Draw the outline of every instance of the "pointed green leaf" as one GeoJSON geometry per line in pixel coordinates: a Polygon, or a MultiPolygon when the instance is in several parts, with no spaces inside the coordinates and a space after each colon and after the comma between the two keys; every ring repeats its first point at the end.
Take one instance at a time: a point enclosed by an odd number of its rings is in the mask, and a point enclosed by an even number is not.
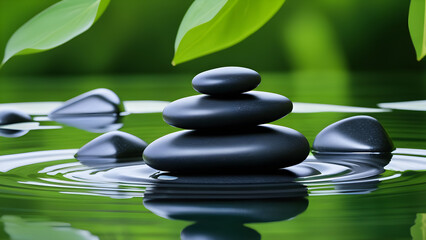
{"type": "Polygon", "coordinates": [[[175,44],[175,53],[172,65],[177,64],[227,48],[243,40],[263,26],[280,8],[286,0],[195,0],[185,15],[179,28],[175,44]]]}
{"type": "Polygon", "coordinates": [[[22,55],[40,52],[48,50],[58,46],[68,41],[82,33],[91,27],[96,19],[103,13],[110,0],[63,0],[49,7],[31,19],[16,31],[9,40],[6,47],[5,54],[2,64],[6,62],[12,57],[16,55],[22,55]]]}
{"type": "Polygon", "coordinates": [[[426,0],[411,0],[409,14],[409,29],[410,33],[416,52],[417,56],[417,60],[420,61],[426,54],[426,17],[425,19],[426,11],[426,0]]]}
{"type": "Polygon", "coordinates": [[[99,5],[98,10],[95,20],[95,23],[98,19],[104,12],[108,6],[110,2],[110,0],[101,0],[100,4],[99,5]]]}

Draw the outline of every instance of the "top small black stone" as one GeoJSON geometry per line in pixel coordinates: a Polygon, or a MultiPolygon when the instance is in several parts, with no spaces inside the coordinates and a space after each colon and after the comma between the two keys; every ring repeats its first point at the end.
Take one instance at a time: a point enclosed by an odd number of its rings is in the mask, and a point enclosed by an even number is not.
{"type": "Polygon", "coordinates": [[[239,67],[222,67],[203,72],[195,76],[192,81],[192,85],[195,90],[201,93],[211,95],[217,96],[228,95],[233,95],[238,94],[252,90],[257,87],[260,83],[261,79],[260,75],[255,71],[247,68],[239,67]]]}

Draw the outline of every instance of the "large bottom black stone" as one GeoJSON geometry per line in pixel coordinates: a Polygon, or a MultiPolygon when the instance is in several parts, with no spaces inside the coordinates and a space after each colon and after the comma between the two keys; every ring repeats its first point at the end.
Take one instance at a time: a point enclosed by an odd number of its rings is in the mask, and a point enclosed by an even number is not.
{"type": "Polygon", "coordinates": [[[310,149],[307,139],[300,133],[295,130],[289,128],[273,125],[262,125],[238,131],[213,132],[185,130],[173,133],[156,140],[147,147],[144,152],[144,159],[147,164],[155,169],[174,172],[185,173],[211,173],[216,174],[226,172],[258,172],[271,170],[295,165],[301,162],[308,156],[310,149]]]}

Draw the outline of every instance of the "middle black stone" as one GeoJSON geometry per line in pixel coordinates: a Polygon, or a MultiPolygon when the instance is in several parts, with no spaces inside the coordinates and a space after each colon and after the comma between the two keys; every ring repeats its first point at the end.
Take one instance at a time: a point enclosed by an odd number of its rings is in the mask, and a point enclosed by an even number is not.
{"type": "Polygon", "coordinates": [[[237,128],[251,126],[255,126],[260,124],[267,123],[280,119],[292,111],[292,102],[284,96],[272,93],[255,91],[251,91],[243,94],[238,94],[231,97],[217,97],[205,95],[200,95],[192,96],[177,100],[168,105],[163,112],[163,118],[167,124],[180,128],[189,129],[229,128],[237,128]]]}

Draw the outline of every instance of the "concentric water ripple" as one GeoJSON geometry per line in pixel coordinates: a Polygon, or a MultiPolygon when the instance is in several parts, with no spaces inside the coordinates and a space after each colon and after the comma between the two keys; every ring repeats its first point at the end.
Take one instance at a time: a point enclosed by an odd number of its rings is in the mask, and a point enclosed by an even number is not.
{"type": "MultiPolygon", "coordinates": [[[[162,188],[163,193],[187,196],[228,198],[238,196],[238,198],[248,197],[252,198],[257,196],[268,197],[291,196],[295,194],[306,194],[305,185],[309,195],[356,194],[368,193],[376,190],[379,184],[387,184],[391,187],[391,180],[396,179],[406,171],[422,171],[426,169],[426,149],[396,149],[393,156],[354,154],[344,156],[340,155],[309,156],[303,163],[272,174],[264,175],[206,176],[175,176],[155,170],[140,162],[94,166],[85,166],[73,158],[77,149],[43,151],[0,156],[0,169],[2,177],[2,188],[6,190],[1,194],[16,195],[30,195],[57,192],[55,193],[107,196],[113,198],[122,198],[143,197],[144,193],[152,190],[162,188]],[[304,186],[301,191],[299,186],[304,186]]],[[[414,184],[416,180],[412,178],[401,183],[397,186],[414,184]]]]}

